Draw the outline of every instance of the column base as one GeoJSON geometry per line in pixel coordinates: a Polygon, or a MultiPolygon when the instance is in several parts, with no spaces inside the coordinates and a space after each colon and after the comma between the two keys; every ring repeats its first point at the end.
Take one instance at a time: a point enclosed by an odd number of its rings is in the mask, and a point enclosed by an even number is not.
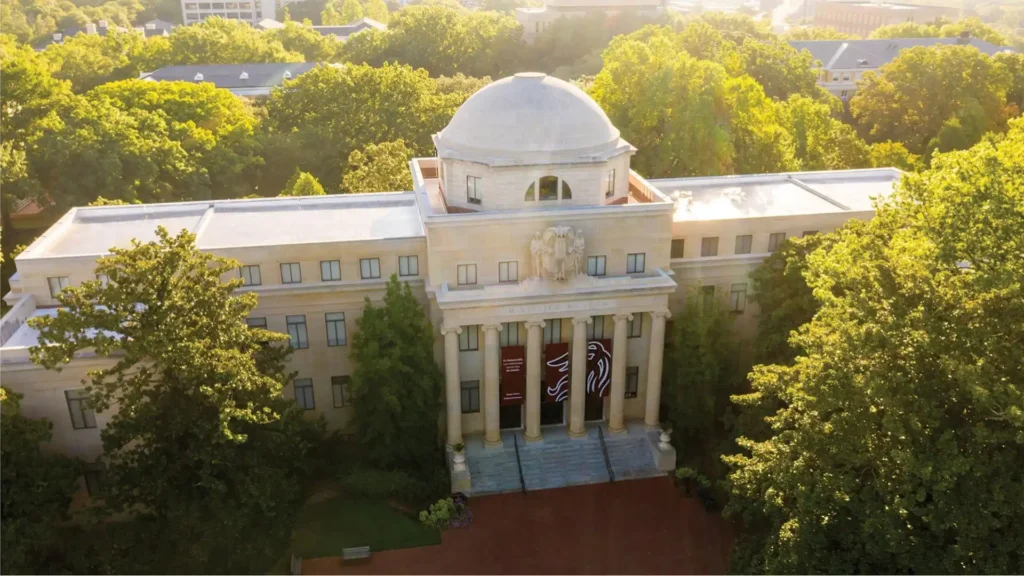
{"type": "Polygon", "coordinates": [[[587,437],[587,433],[585,428],[580,431],[575,431],[571,429],[569,430],[568,434],[570,438],[574,438],[578,439],[587,437]]]}
{"type": "Polygon", "coordinates": [[[652,424],[645,422],[644,425],[646,430],[650,431],[655,430],[660,430],[661,428],[661,423],[652,424]]]}
{"type": "Polygon", "coordinates": [[[524,438],[527,443],[539,443],[543,442],[543,435],[538,435],[534,437],[524,434],[524,438]]]}
{"type": "Polygon", "coordinates": [[[496,440],[485,439],[484,444],[485,449],[502,448],[504,445],[502,440],[500,437],[496,440]]]}
{"type": "Polygon", "coordinates": [[[607,429],[609,434],[618,435],[623,435],[628,434],[627,428],[624,426],[620,428],[614,428],[609,425],[607,429]]]}

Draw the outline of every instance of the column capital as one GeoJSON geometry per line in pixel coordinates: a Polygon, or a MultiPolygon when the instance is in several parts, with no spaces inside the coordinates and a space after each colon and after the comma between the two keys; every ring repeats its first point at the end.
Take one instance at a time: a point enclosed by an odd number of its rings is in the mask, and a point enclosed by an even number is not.
{"type": "Polygon", "coordinates": [[[446,335],[450,333],[457,334],[455,335],[461,334],[462,330],[461,326],[451,326],[443,325],[440,329],[442,335],[446,335]]]}
{"type": "Polygon", "coordinates": [[[593,322],[593,316],[586,316],[584,317],[572,317],[571,321],[573,325],[584,324],[588,324],[593,322]]]}
{"type": "Polygon", "coordinates": [[[546,322],[543,320],[536,320],[534,321],[528,321],[524,322],[525,326],[527,329],[535,327],[539,328],[543,328],[546,326],[546,322]]]}
{"type": "Polygon", "coordinates": [[[495,324],[494,323],[490,324],[485,324],[481,327],[486,331],[499,331],[503,329],[503,324],[499,323],[495,324]]]}
{"type": "Polygon", "coordinates": [[[626,313],[622,314],[617,314],[613,315],[613,319],[617,322],[624,321],[629,321],[633,320],[634,316],[632,313],[626,313]]]}
{"type": "Polygon", "coordinates": [[[649,312],[652,318],[661,318],[663,317],[667,319],[671,317],[671,312],[667,310],[662,311],[653,311],[649,312]]]}

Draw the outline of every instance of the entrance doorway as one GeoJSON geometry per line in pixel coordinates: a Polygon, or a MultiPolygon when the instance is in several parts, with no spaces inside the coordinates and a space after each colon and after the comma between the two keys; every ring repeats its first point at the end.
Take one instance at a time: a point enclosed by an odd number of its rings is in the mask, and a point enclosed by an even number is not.
{"type": "Polygon", "coordinates": [[[604,415],[604,399],[601,397],[595,397],[587,394],[585,401],[584,421],[591,421],[602,420],[604,415]]]}
{"type": "Polygon", "coordinates": [[[508,405],[500,406],[499,411],[499,429],[511,429],[522,428],[522,405],[508,405]]]}
{"type": "Polygon", "coordinates": [[[564,412],[564,402],[553,402],[549,403],[542,403],[540,411],[540,423],[542,426],[555,425],[562,425],[565,423],[564,412]]]}

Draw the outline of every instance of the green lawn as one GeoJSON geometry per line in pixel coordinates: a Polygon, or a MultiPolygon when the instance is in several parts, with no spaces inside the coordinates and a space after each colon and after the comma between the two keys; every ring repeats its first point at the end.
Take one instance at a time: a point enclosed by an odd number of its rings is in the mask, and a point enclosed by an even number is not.
{"type": "Polygon", "coordinates": [[[339,496],[333,496],[322,501],[307,504],[296,523],[293,535],[293,553],[304,558],[340,556],[344,547],[370,546],[372,552],[386,550],[439,544],[441,540],[439,531],[427,527],[403,514],[383,501],[339,496]]]}

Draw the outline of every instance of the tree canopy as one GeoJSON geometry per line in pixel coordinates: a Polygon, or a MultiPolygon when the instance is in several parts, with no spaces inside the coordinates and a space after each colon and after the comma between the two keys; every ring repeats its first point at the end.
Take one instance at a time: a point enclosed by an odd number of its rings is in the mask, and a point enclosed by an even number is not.
{"type": "Polygon", "coordinates": [[[927,23],[904,22],[896,24],[881,26],[870,33],[869,38],[877,39],[898,38],[931,38],[942,37],[951,38],[960,37],[964,34],[984,40],[1000,46],[1007,45],[1007,40],[1002,34],[992,27],[984,23],[979,18],[973,17],[951,22],[927,23]]]}
{"type": "Polygon", "coordinates": [[[297,197],[326,195],[325,191],[316,178],[308,173],[297,170],[295,173],[278,196],[286,196],[297,197]]]}
{"type": "Polygon", "coordinates": [[[353,151],[349,157],[349,168],[343,179],[343,187],[345,191],[353,193],[371,192],[403,191],[412,189],[412,179],[408,163],[413,155],[402,140],[376,144],[371,144],[362,150],[353,151]]]}
{"type": "Polygon", "coordinates": [[[839,230],[832,246],[809,253],[805,276],[820,309],[792,341],[799,352],[793,364],[757,366],[750,377],[754,392],[736,399],[745,410],[776,404],[767,420],[772,433],[764,440],[740,439],[744,452],[726,459],[732,467],[730,512],[741,516],[747,529],[737,543],[732,569],[740,572],[799,573],[824,572],[946,573],[953,572],[1017,573],[1024,569],[1024,478],[1019,461],[1024,445],[1024,364],[1024,292],[1020,279],[1024,277],[1024,128],[1018,119],[1007,137],[984,140],[969,150],[936,155],[929,170],[905,176],[893,197],[879,208],[876,218],[860,227],[839,230]]]}

